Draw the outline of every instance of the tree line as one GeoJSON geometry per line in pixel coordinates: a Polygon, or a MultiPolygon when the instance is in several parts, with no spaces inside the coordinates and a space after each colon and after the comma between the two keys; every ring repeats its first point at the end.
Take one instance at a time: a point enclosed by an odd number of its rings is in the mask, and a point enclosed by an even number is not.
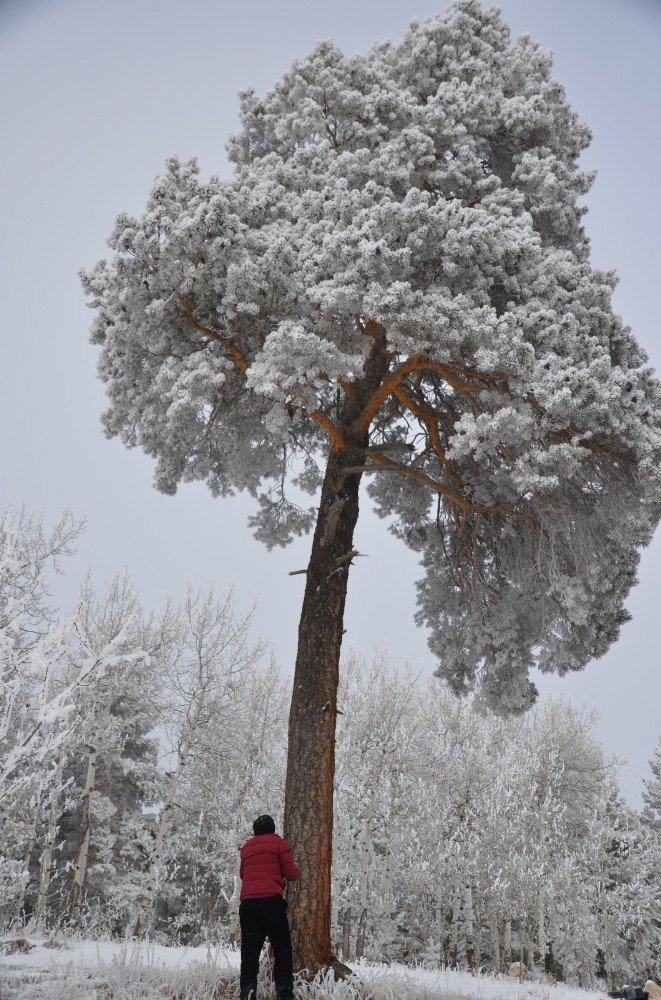
{"type": "MultiPolygon", "coordinates": [[[[25,926],[44,933],[74,927],[88,934],[151,936],[164,941],[191,943],[209,939],[238,942],[238,851],[256,814],[267,811],[282,821],[290,679],[282,675],[267,647],[252,638],[252,611],[239,612],[231,591],[223,596],[190,588],[183,601],[147,614],[127,576],[117,574],[100,594],[86,577],[70,615],[56,615],[49,599],[49,567],[60,568],[83,528],[66,512],[51,530],[25,512],[9,509],[0,522],[0,914],[4,926],[25,926]]],[[[444,684],[393,664],[383,651],[368,659],[348,653],[340,682],[332,849],[331,940],[342,960],[371,959],[506,970],[513,959],[544,973],[586,985],[658,974],[661,943],[661,739],[653,759],[642,812],[627,806],[619,791],[617,762],[596,738],[594,715],[564,699],[547,700],[524,716],[503,718],[457,698],[444,684]]]]}

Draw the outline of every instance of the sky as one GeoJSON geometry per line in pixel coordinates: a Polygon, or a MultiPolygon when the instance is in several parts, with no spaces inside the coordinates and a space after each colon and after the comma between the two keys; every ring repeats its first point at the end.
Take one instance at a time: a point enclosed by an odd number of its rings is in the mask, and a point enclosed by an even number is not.
{"type": "MultiPolygon", "coordinates": [[[[87,527],[65,575],[54,581],[54,600],[69,605],[88,565],[100,588],[113,571],[127,568],[147,608],[184,594],[188,581],[223,591],[233,583],[240,608],[257,602],[256,630],[271,643],[285,672],[292,672],[304,576],[287,575],[307,564],[309,538],[268,554],[245,523],[254,505],[248,496],[215,501],[201,484],[186,485],[172,498],[152,489],[152,460],[104,437],[98,420],[106,402],[95,372],[97,349],[88,344],[89,313],[76,272],[108,253],[104,243],[117,212],[140,213],[152,183],[169,153],[198,156],[203,174],[230,175],[224,148],[227,135],[238,129],[238,91],[252,85],[261,94],[320,39],[331,37],[346,52],[364,51],[374,40],[402,35],[412,17],[424,18],[444,10],[445,0],[241,0],[20,0],[0,0],[0,114],[3,150],[0,159],[0,309],[0,508],[17,502],[53,521],[64,507],[87,516],[87,527]]],[[[585,221],[596,267],[614,267],[621,277],[614,302],[657,367],[661,359],[661,336],[658,329],[661,213],[658,191],[661,133],[658,103],[661,92],[661,0],[503,0],[500,5],[515,38],[526,31],[554,52],[554,76],[565,85],[570,102],[593,129],[594,140],[582,163],[598,170],[585,221]]],[[[621,768],[624,794],[636,806],[660,728],[661,677],[658,652],[661,543],[658,535],[641,560],[639,580],[627,603],[633,617],[609,652],[577,676],[537,680],[542,694],[565,693],[599,712],[598,734],[610,751],[629,761],[621,768]]],[[[435,669],[424,632],[413,625],[418,558],[390,535],[364,499],[355,544],[366,557],[357,561],[350,577],[345,642],[367,655],[384,646],[396,662],[410,662],[428,676],[435,669]]]]}

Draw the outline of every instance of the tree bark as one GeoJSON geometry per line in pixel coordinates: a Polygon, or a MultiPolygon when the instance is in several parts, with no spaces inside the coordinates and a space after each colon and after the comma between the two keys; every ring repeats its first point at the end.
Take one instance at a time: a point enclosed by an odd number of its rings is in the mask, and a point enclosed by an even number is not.
{"type": "MultiPolygon", "coordinates": [[[[157,874],[180,780],[187,763],[188,744],[181,744],[178,751],[177,764],[175,771],[170,773],[168,780],[168,790],[165,803],[161,812],[155,840],[150,858],[146,887],[142,897],[134,930],[134,936],[139,939],[143,937],[148,927],[155,900],[157,874]]],[[[197,722],[197,712],[194,720],[197,722]]]]}
{"type": "Polygon", "coordinates": [[[71,914],[75,916],[82,903],[87,871],[87,864],[91,832],[91,806],[92,796],[95,790],[96,774],[98,758],[98,742],[100,734],[95,725],[94,744],[88,747],[88,758],[86,778],[81,815],[81,825],[74,863],[74,870],[69,899],[69,906],[71,914]]]}
{"type": "Polygon", "coordinates": [[[42,787],[41,785],[38,790],[37,797],[34,810],[33,810],[28,840],[23,858],[23,869],[18,892],[14,908],[14,920],[18,922],[20,919],[23,911],[26,894],[30,879],[29,876],[29,870],[30,862],[36,839],[36,829],[41,809],[42,787]]]}
{"type": "Polygon", "coordinates": [[[237,873],[234,877],[234,882],[233,893],[229,903],[230,925],[230,943],[235,947],[239,944],[240,936],[239,920],[240,890],[240,878],[238,872],[239,865],[237,863],[237,873]]]}
{"type": "Polygon", "coordinates": [[[466,959],[468,967],[473,972],[475,968],[474,920],[474,913],[472,887],[466,884],[464,899],[464,932],[466,951],[466,959]]]}
{"type": "Polygon", "coordinates": [[[452,911],[450,938],[448,953],[448,961],[450,968],[457,969],[458,951],[458,930],[460,909],[461,897],[460,889],[457,878],[454,889],[452,911]]]}
{"type": "Polygon", "coordinates": [[[445,924],[443,902],[443,897],[439,879],[436,895],[435,912],[435,948],[439,968],[442,968],[445,960],[445,924]]]}
{"type": "Polygon", "coordinates": [[[491,959],[492,971],[498,973],[501,969],[500,945],[498,924],[493,901],[489,901],[487,910],[490,941],[491,959]]]}
{"type": "Polygon", "coordinates": [[[356,941],[355,955],[356,959],[362,959],[364,955],[368,909],[368,893],[372,850],[371,823],[374,799],[372,794],[364,821],[360,889],[360,911],[356,941]]]}
{"type": "Polygon", "coordinates": [[[479,885],[476,890],[474,901],[475,944],[475,955],[476,965],[479,970],[482,960],[483,938],[483,930],[482,895],[479,885]]]}
{"type": "Polygon", "coordinates": [[[540,898],[538,905],[537,922],[537,942],[538,954],[534,955],[534,948],[532,954],[532,964],[536,965],[538,962],[543,969],[544,967],[547,939],[546,934],[546,927],[545,910],[543,900],[540,898]]]}
{"type": "Polygon", "coordinates": [[[346,894],[346,903],[343,915],[342,942],[342,957],[344,962],[350,960],[351,956],[351,933],[352,911],[352,891],[353,887],[352,883],[353,861],[357,832],[353,828],[352,822],[350,819],[349,830],[349,841],[347,865],[346,894]]]}
{"type": "Polygon", "coordinates": [[[512,961],[512,926],[511,917],[508,915],[505,921],[503,939],[504,967],[506,971],[512,961]]]}
{"type": "Polygon", "coordinates": [[[394,905],[393,892],[393,876],[392,847],[394,819],[391,813],[388,820],[387,831],[385,877],[385,893],[382,938],[382,954],[384,959],[389,960],[392,940],[392,917],[394,905]]]}
{"type": "Polygon", "coordinates": [[[301,877],[289,890],[294,968],[312,974],[335,963],[331,945],[331,874],[337,693],[344,612],[354,532],[359,510],[360,469],[364,466],[370,432],[359,425],[366,405],[387,370],[385,332],[374,323],[372,346],[364,366],[364,376],[347,389],[337,425],[341,439],[330,452],[321,493],[319,510],[307,572],[305,593],[299,626],[298,645],[290,714],[284,828],[301,869],[301,877]]]}
{"type": "Polygon", "coordinates": [[[337,877],[338,857],[338,841],[339,839],[336,822],[334,828],[332,847],[332,864],[331,871],[333,880],[331,894],[331,949],[339,949],[338,935],[339,913],[339,906],[340,888],[337,877]]]}
{"type": "Polygon", "coordinates": [[[48,826],[46,839],[40,862],[40,881],[38,894],[35,906],[35,921],[40,926],[43,922],[47,907],[49,886],[51,877],[52,858],[57,836],[63,765],[61,761],[56,770],[50,794],[49,801],[48,826]]]}

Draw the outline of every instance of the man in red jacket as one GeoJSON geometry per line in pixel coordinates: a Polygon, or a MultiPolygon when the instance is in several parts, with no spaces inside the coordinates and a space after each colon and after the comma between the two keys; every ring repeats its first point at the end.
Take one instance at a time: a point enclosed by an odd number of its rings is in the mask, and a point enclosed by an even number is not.
{"type": "Polygon", "coordinates": [[[274,977],[278,1000],[294,1000],[291,941],[286,909],[287,904],[283,897],[286,882],[299,879],[300,871],[293,858],[290,843],[275,833],[275,823],[271,816],[262,815],[253,822],[254,835],[241,848],[240,876],[242,880],[239,911],[241,932],[240,1000],[256,1000],[257,980],[260,954],[266,938],[270,941],[274,954],[274,977]]]}

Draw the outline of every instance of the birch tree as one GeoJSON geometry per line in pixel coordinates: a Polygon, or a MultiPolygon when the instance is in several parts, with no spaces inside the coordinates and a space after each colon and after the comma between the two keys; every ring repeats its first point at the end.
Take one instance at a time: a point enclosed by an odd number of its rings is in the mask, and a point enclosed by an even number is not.
{"type": "MultiPolygon", "coordinates": [[[[121,758],[127,736],[126,701],[130,699],[135,677],[139,677],[145,698],[148,685],[155,682],[154,657],[170,639],[171,624],[168,609],[159,621],[145,619],[137,594],[125,573],[114,575],[102,596],[95,594],[89,574],[82,586],[79,603],[79,628],[86,648],[99,652],[111,645],[116,649],[113,661],[80,707],[84,776],[68,906],[72,917],[76,918],[84,897],[95,807],[100,805],[100,795],[97,789],[97,771],[110,757],[121,758]]],[[[69,669],[77,669],[74,656],[69,669]]]]}
{"type": "Polygon", "coordinates": [[[217,737],[219,727],[224,723],[226,738],[230,734],[238,690],[246,671],[257,662],[262,654],[261,645],[250,643],[249,632],[252,614],[239,615],[234,611],[232,591],[219,601],[211,588],[205,594],[190,587],[180,614],[180,633],[177,641],[170,646],[159,665],[163,680],[160,722],[167,734],[173,765],[166,775],[165,797],[161,807],[143,893],[134,929],[135,936],[141,938],[148,928],[156,897],[164,850],[184,776],[191,761],[202,757],[222,760],[227,747],[211,738],[211,724],[217,737]]]}
{"type": "Polygon", "coordinates": [[[236,944],[239,938],[239,849],[252,832],[252,822],[257,815],[269,812],[280,826],[284,798],[285,740],[289,687],[272,658],[245,671],[229,712],[220,713],[210,719],[203,743],[183,774],[169,842],[164,853],[164,866],[172,869],[172,882],[178,896],[170,902],[170,912],[177,909],[176,924],[186,923],[188,934],[219,937],[236,944]],[[196,872],[195,882],[181,875],[182,858],[187,870],[196,872]]]}
{"type": "Polygon", "coordinates": [[[76,614],[58,619],[50,606],[47,574],[50,567],[57,571],[63,557],[73,554],[73,545],[83,529],[83,523],[75,520],[69,511],[64,511],[49,533],[40,518],[10,507],[3,514],[0,523],[0,802],[34,781],[35,765],[47,767],[69,735],[74,724],[72,696],[77,687],[90,679],[98,664],[88,658],[68,684],[59,684],[59,675],[76,635],[76,614]]]}
{"type": "Polygon", "coordinates": [[[591,137],[551,75],[551,54],[525,35],[513,44],[498,8],[484,9],[478,0],[455,0],[443,15],[412,24],[400,42],[378,42],[364,55],[345,56],[330,40],[321,43],[262,98],[249,89],[240,95],[241,130],[227,145],[234,176],[201,180],[196,162],[169,159],[140,216],[119,215],[109,241],[111,256],[82,276],[96,317],[91,331],[110,405],[103,418],[106,432],[156,459],[155,486],[171,495],[183,481],[202,480],[217,497],[245,490],[257,499],[251,524],[257,537],[272,547],[314,527],[301,615],[289,728],[285,834],[293,842],[303,875],[290,894],[295,964],[313,971],[331,963],[330,916],[333,775],[339,656],[361,481],[396,535],[420,553],[424,576],[418,586],[418,622],[427,627],[440,672],[459,693],[477,688],[483,701],[504,711],[523,711],[536,699],[530,668],[567,673],[604,654],[629,616],[623,605],[659,515],[661,395],[643,350],[610,304],[616,275],[592,268],[579,202],[595,176],[578,165],[591,137]],[[317,508],[303,509],[287,495],[287,481],[319,495],[317,508]]]}
{"type": "MultiPolygon", "coordinates": [[[[50,530],[45,527],[43,519],[11,506],[0,517],[0,807],[25,834],[21,861],[0,857],[0,869],[9,866],[13,887],[4,898],[14,901],[14,918],[21,918],[30,877],[30,864],[42,818],[42,808],[59,794],[60,760],[65,757],[78,727],[77,698],[96,683],[112,658],[113,650],[107,647],[95,653],[81,643],[78,606],[67,616],[58,616],[50,603],[49,572],[60,572],[63,559],[73,554],[75,544],[85,525],[65,510],[50,530]],[[80,650],[75,671],[66,669],[74,648],[80,650]]],[[[3,824],[7,833],[12,826],[3,824]]]]}

